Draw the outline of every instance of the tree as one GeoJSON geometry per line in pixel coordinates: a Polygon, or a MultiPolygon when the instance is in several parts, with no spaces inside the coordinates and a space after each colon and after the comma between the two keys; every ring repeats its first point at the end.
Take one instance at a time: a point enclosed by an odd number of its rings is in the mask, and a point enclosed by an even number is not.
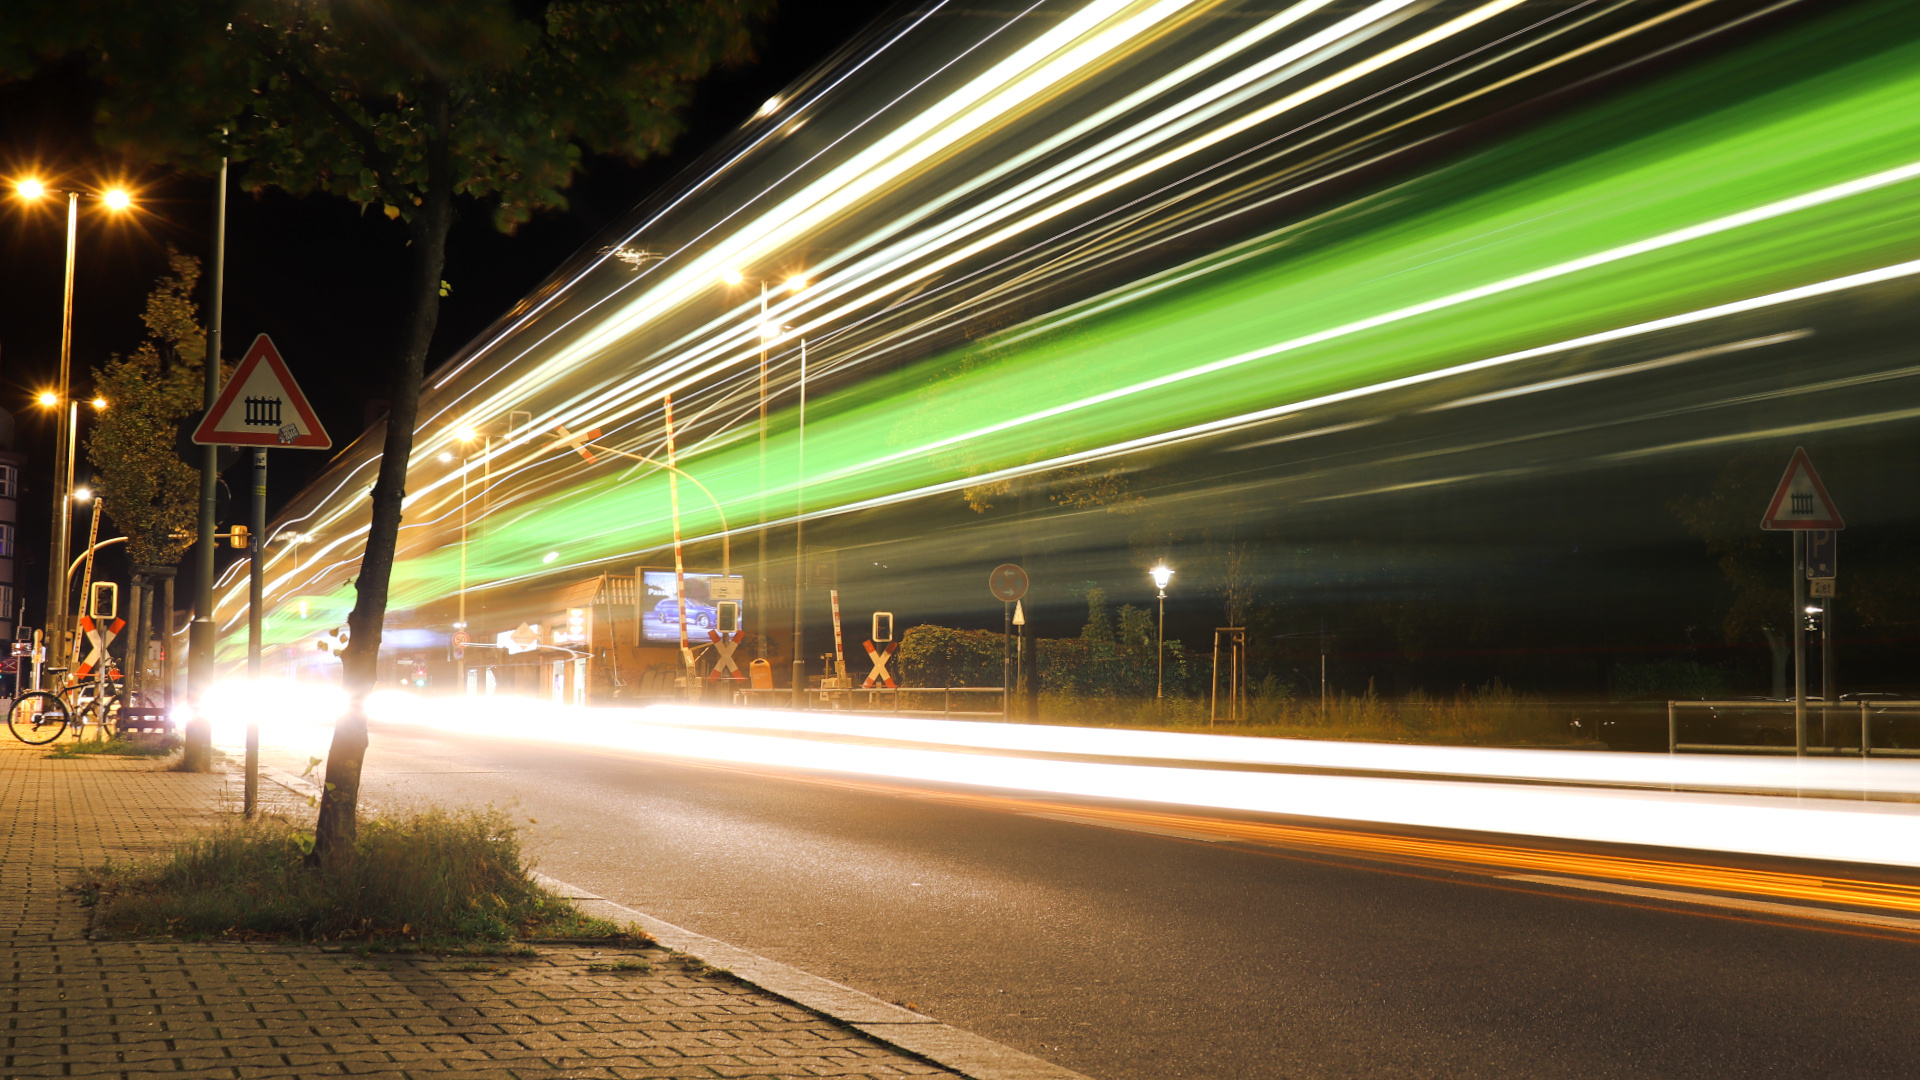
{"type": "Polygon", "coordinates": [[[89,434],[86,453],[97,470],[96,486],[107,515],[128,538],[129,555],[136,565],[174,565],[186,550],[195,524],[199,487],[197,472],[180,458],[177,449],[183,421],[199,413],[206,337],[198,321],[192,297],[202,270],[198,258],[170,251],[169,270],[150,293],[143,317],[149,334],[131,356],[115,356],[94,371],[95,387],[109,405],[89,434]]]}
{"type": "Polygon", "coordinates": [[[1772,654],[1771,695],[1785,698],[1788,666],[1792,657],[1790,538],[1764,532],[1757,527],[1789,452],[1776,447],[1746,451],[1726,461],[1708,495],[1679,497],[1672,500],[1669,507],[1691,534],[1705,542],[1732,591],[1732,601],[1722,623],[1727,642],[1734,645],[1756,633],[1764,638],[1772,654]]]}
{"type": "Polygon", "coordinates": [[[489,208],[496,227],[509,230],[538,211],[566,206],[564,191],[587,151],[642,158],[663,150],[676,133],[695,78],[746,53],[749,23],[770,9],[770,0],[467,0],[458,4],[425,0],[169,0],[33,0],[12,5],[2,37],[33,43],[42,57],[84,55],[100,83],[99,126],[104,142],[135,160],[206,172],[224,155],[242,163],[244,184],[341,197],[405,223],[408,267],[403,330],[394,345],[391,400],[343,666],[349,709],[336,725],[315,835],[315,863],[352,849],[361,768],[367,741],[364,698],[373,688],[425,360],[437,324],[449,230],[459,210],[489,208]]]}

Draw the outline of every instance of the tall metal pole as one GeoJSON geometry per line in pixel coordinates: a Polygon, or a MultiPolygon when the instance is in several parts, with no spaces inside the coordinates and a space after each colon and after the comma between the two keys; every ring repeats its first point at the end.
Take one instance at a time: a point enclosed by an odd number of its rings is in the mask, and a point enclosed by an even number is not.
{"type": "MultiPolygon", "coordinates": [[[[65,572],[70,544],[71,458],[70,444],[57,433],[55,440],[52,558],[47,561],[49,578],[45,633],[50,655],[64,658],[67,648],[65,634],[67,603],[65,572]]],[[[71,348],[77,237],[77,192],[69,192],[62,329],[56,406],[71,404],[71,348]]]]}
{"type": "Polygon", "coordinates": [[[1163,588],[1158,592],[1158,626],[1156,636],[1156,699],[1164,699],[1164,606],[1165,594],[1163,588]]]}
{"type": "Polygon", "coordinates": [[[1792,601],[1795,697],[1794,717],[1797,756],[1806,756],[1808,746],[1806,711],[1805,630],[1806,623],[1805,545],[1805,531],[1793,530],[1793,574],[1792,601]]]}
{"type": "Polygon", "coordinates": [[[1012,674],[1012,603],[1006,601],[1003,605],[1005,620],[1003,638],[1003,721],[1010,718],[1010,697],[1013,689],[1012,674]]]}
{"type": "MultiPolygon", "coordinates": [[[[212,616],[215,563],[218,448],[211,445],[200,447],[200,502],[196,544],[196,573],[194,615],[189,627],[188,696],[197,703],[212,684],[216,626],[212,616]]],[[[203,409],[211,411],[218,397],[221,381],[224,262],[228,161],[223,157],[215,191],[211,273],[206,353],[204,360],[203,409]]],[[[202,771],[210,766],[210,730],[205,720],[196,718],[189,723],[182,766],[202,771]]]]}
{"type": "MultiPolygon", "coordinates": [[[[263,574],[267,484],[267,450],[263,446],[253,449],[250,550],[248,673],[250,681],[258,682],[261,674],[263,635],[262,618],[264,602],[263,574]]],[[[258,784],[259,732],[257,718],[249,714],[246,734],[243,815],[250,817],[255,810],[258,784]]]]}
{"type": "MultiPolygon", "coordinates": [[[[58,525],[60,539],[57,551],[59,561],[64,562],[70,546],[73,520],[74,462],[77,450],[77,401],[69,400],[66,436],[64,442],[64,466],[60,486],[64,493],[58,525]]],[[[71,655],[64,661],[69,668],[76,667],[81,651],[78,635],[71,635],[73,639],[71,655]]],[[[61,601],[61,632],[65,632],[68,621],[68,595],[63,581],[61,601]]]]}
{"type": "MultiPolygon", "coordinates": [[[[767,284],[763,279],[761,286],[759,331],[761,343],[759,370],[759,423],[758,550],[755,607],[768,606],[766,502],[765,494],[767,485],[768,395],[768,340],[766,329],[768,299],[767,284]]],[[[767,635],[762,632],[755,634],[757,658],[765,659],[767,655],[767,635]]],[[[757,625],[766,626],[764,620],[757,625]]]]}
{"type": "Polygon", "coordinates": [[[803,647],[803,600],[805,583],[804,534],[804,446],[807,364],[806,342],[803,337],[800,342],[798,423],[795,534],[795,588],[792,639],[792,707],[798,710],[806,707],[805,687],[806,677],[803,647]]]}
{"type": "Polygon", "coordinates": [[[678,492],[678,471],[675,465],[676,454],[671,395],[663,396],[669,470],[669,482],[678,611],[679,638],[683,664],[684,686],[687,696],[691,697],[695,691],[694,676],[694,662],[688,636],[686,612],[685,578],[678,492]]]}

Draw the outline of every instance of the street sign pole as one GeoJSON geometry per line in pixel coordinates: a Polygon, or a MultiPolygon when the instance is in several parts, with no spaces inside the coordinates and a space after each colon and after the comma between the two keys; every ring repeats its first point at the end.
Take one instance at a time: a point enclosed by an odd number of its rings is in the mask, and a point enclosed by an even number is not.
{"type": "Polygon", "coordinates": [[[1024,568],[1015,564],[1000,564],[989,574],[989,589],[993,596],[1003,602],[1004,612],[1003,656],[1003,721],[1011,717],[1010,700],[1013,689],[1012,661],[1013,606],[1024,597],[1029,587],[1029,580],[1024,568]]]}
{"type": "Polygon", "coordinates": [[[1003,721],[1012,715],[1012,709],[1008,709],[1008,702],[1014,698],[1014,605],[1005,602],[1001,607],[1006,607],[1006,628],[1000,637],[1000,717],[1003,721]]]}
{"type": "Polygon", "coordinates": [[[1795,704],[1794,708],[1796,755],[1804,757],[1807,751],[1805,647],[1806,608],[1805,561],[1805,532],[1795,531],[1793,535],[1793,603],[1795,704]]]}
{"type": "MultiPolygon", "coordinates": [[[[249,541],[249,604],[248,679],[258,681],[262,667],[266,509],[267,447],[328,450],[332,443],[307,399],[267,334],[257,336],[225,385],[213,399],[191,439],[211,455],[222,445],[253,448],[249,541]]],[[[207,545],[194,626],[202,635],[194,647],[202,678],[211,681],[212,649],[211,546],[207,545]]],[[[257,717],[248,716],[242,814],[251,817],[256,807],[258,784],[259,731],[257,717]]],[[[203,544],[212,531],[213,503],[205,497],[201,508],[203,544]]],[[[197,694],[205,690],[205,682],[197,682],[190,665],[190,688],[197,694]]],[[[217,372],[217,352],[209,350],[209,372],[217,372]]]]}
{"type": "MultiPolygon", "coordinates": [[[[250,681],[257,682],[261,676],[262,648],[263,568],[262,557],[266,526],[267,450],[262,446],[253,450],[251,522],[249,540],[250,550],[248,672],[250,681]]],[[[246,733],[243,817],[252,818],[257,806],[259,747],[259,724],[256,716],[249,714],[246,733]]]]}

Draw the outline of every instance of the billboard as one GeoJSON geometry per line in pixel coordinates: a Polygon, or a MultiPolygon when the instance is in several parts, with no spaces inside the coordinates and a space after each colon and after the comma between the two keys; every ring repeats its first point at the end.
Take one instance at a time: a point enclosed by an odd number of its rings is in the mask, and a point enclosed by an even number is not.
{"type": "MultiPolygon", "coordinates": [[[[679,597],[676,587],[676,574],[671,570],[640,569],[639,575],[638,607],[641,640],[651,643],[677,645],[679,641],[679,597]]],[[[717,593],[725,593],[730,582],[734,587],[732,598],[738,603],[740,575],[728,579],[719,574],[689,572],[684,575],[686,586],[685,612],[688,636],[691,641],[707,641],[707,631],[718,626],[717,593]]],[[[741,623],[745,624],[745,608],[741,604],[741,623]]]]}

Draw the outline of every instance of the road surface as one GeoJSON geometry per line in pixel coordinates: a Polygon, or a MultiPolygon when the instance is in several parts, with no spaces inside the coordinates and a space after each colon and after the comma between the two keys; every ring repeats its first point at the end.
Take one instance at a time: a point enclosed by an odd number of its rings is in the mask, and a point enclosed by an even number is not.
{"type": "MultiPolygon", "coordinates": [[[[680,925],[860,989],[1104,1080],[1302,1077],[1905,1077],[1920,1071],[1920,932],[1841,924],[1520,881],[1528,873],[1449,861],[1461,845],[1590,857],[1686,861],[1686,854],[1400,831],[1412,846],[1379,843],[1380,832],[1352,829],[1353,842],[1316,840],[1295,821],[947,790],[840,777],[705,765],[635,755],[378,727],[366,764],[366,797],[379,805],[485,803],[514,806],[542,871],[680,925]]],[[[1702,858],[1726,866],[1858,877],[1879,872],[1702,858]]]]}

